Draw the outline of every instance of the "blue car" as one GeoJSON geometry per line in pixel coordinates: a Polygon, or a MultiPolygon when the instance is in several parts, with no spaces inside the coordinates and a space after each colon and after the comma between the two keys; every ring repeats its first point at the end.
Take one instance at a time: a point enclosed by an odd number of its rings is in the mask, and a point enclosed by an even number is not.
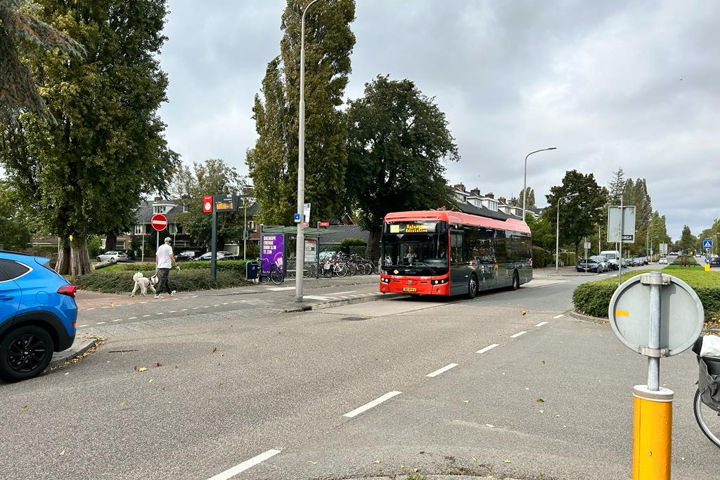
{"type": "Polygon", "coordinates": [[[10,383],[35,377],[44,371],[50,363],[53,352],[65,350],[71,346],[74,340],[77,315],[77,307],[74,296],[77,288],[55,272],[49,265],[49,259],[12,252],[0,251],[0,379],[10,383]]]}

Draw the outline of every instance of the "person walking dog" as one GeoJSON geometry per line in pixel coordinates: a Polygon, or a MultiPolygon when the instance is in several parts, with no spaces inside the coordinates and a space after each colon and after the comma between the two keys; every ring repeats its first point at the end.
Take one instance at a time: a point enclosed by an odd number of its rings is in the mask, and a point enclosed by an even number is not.
{"type": "Polygon", "coordinates": [[[161,294],[165,289],[171,296],[175,295],[176,291],[171,289],[169,281],[169,273],[170,269],[177,266],[172,247],[170,237],[166,237],[164,240],[164,244],[159,247],[156,253],[156,267],[159,281],[156,294],[153,298],[161,298],[161,294]]]}

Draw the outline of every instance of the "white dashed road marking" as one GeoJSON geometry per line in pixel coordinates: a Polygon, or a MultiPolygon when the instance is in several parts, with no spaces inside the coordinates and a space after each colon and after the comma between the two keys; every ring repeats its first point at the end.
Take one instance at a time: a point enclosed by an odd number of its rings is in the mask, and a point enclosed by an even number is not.
{"type": "Polygon", "coordinates": [[[96,325],[103,325],[107,322],[97,322],[96,325]]]}
{"type": "Polygon", "coordinates": [[[564,314],[560,314],[558,315],[553,317],[554,319],[558,319],[564,317],[564,314]]]}
{"type": "Polygon", "coordinates": [[[527,331],[521,331],[513,335],[512,334],[510,338],[516,338],[521,336],[527,333],[527,331]]]}
{"type": "Polygon", "coordinates": [[[537,324],[536,323],[536,327],[541,327],[549,323],[547,322],[541,322],[537,324]]]}
{"type": "Polygon", "coordinates": [[[490,345],[485,347],[477,351],[476,353],[481,354],[485,353],[499,346],[499,344],[492,344],[490,345]]]}
{"type": "Polygon", "coordinates": [[[343,415],[345,417],[352,418],[392,398],[403,393],[398,391],[392,391],[354,410],[343,415]]]}
{"type": "Polygon", "coordinates": [[[86,324],[82,325],[80,325],[75,328],[83,328],[89,326],[86,324]]]}
{"type": "Polygon", "coordinates": [[[267,288],[267,290],[274,291],[280,291],[293,290],[296,288],[294,287],[274,287],[270,288],[267,288]]]}
{"type": "Polygon", "coordinates": [[[457,366],[458,366],[458,364],[452,363],[435,371],[431,373],[426,375],[428,377],[435,377],[457,366]]]}
{"type": "Polygon", "coordinates": [[[138,318],[135,316],[131,316],[133,317],[129,317],[128,320],[133,320],[138,318]]]}
{"type": "Polygon", "coordinates": [[[239,464],[238,465],[212,477],[208,480],[227,480],[250,468],[259,464],[280,453],[280,450],[271,449],[246,461],[239,464]]]}

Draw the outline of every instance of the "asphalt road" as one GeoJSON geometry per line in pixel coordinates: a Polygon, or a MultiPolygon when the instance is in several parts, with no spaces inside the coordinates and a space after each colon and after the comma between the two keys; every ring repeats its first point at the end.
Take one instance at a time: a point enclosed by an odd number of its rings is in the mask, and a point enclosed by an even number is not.
{"type": "MultiPolygon", "coordinates": [[[[601,479],[630,478],[632,385],[645,383],[645,360],[623,347],[606,326],[569,317],[571,290],[589,276],[539,278],[519,290],[486,293],[473,300],[392,299],[300,313],[281,313],[288,290],[224,295],[185,295],[171,301],[127,305],[80,312],[87,331],[108,336],[98,352],[76,363],[23,383],[0,386],[1,477],[14,479],[99,478],[198,479],[241,478],[254,479],[349,478],[413,473],[510,476],[522,479],[601,479]]],[[[690,403],[697,374],[694,356],[685,354],[662,361],[661,382],[675,391],[673,479],[717,479],[717,449],[705,439],[694,423],[690,403]]],[[[353,296],[372,292],[373,284],[326,287],[317,296],[353,296]]]]}

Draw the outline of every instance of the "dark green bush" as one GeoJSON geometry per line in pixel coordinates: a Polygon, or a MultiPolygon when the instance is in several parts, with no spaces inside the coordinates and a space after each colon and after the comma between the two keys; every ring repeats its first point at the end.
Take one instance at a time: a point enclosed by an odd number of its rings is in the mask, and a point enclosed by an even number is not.
{"type": "MultiPolygon", "coordinates": [[[[247,262],[243,260],[217,260],[217,271],[233,271],[241,273],[244,277],[245,273],[245,266],[247,262]]],[[[131,271],[135,272],[140,271],[144,272],[155,271],[156,269],[155,263],[130,263],[120,265],[120,269],[124,271],[131,271]]],[[[178,264],[180,267],[181,271],[190,270],[210,270],[210,261],[199,260],[197,261],[193,261],[179,262],[178,264]]]]}
{"type": "Polygon", "coordinates": [[[542,247],[536,246],[532,246],[532,252],[533,268],[541,268],[545,267],[548,263],[550,256],[542,247]]]}
{"type": "Polygon", "coordinates": [[[697,262],[693,256],[687,255],[681,255],[676,257],[674,261],[673,260],[672,265],[691,266],[699,266],[697,262]]]}
{"type": "Polygon", "coordinates": [[[616,283],[609,284],[607,283],[589,282],[580,285],[573,291],[573,303],[577,312],[594,317],[607,318],[610,300],[617,287],[616,283]]]}
{"type": "MultiPolygon", "coordinates": [[[[212,280],[208,272],[197,270],[186,270],[178,272],[173,270],[170,274],[170,282],[172,287],[180,292],[226,288],[251,284],[235,271],[218,271],[217,280],[212,280]]],[[[132,278],[133,273],[128,271],[108,271],[104,272],[97,272],[76,278],[73,283],[80,289],[96,291],[107,293],[130,293],[134,285],[132,278]]],[[[151,276],[147,272],[145,276],[151,276]]]]}

